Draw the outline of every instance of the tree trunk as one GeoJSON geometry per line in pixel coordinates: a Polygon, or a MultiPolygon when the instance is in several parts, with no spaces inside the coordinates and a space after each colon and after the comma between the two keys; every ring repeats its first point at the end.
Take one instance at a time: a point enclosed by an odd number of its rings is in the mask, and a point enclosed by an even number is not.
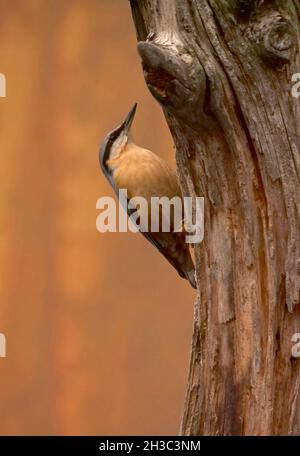
{"type": "Polygon", "coordinates": [[[300,332],[300,195],[299,100],[291,95],[292,75],[300,71],[299,45],[300,21],[300,6],[296,0],[130,0],[146,82],[151,92],[162,106],[175,143],[178,171],[184,196],[205,196],[205,240],[195,247],[198,293],[195,305],[191,360],[181,434],[186,435],[267,435],[300,434],[299,358],[292,356],[293,335],[300,332]]]}

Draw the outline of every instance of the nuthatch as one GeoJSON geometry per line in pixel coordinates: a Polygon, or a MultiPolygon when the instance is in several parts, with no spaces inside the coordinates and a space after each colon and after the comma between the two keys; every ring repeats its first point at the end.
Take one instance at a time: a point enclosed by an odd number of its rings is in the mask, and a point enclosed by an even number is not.
{"type": "MultiPolygon", "coordinates": [[[[103,172],[117,194],[119,189],[126,189],[129,199],[136,197],[144,197],[148,202],[150,207],[150,197],[166,197],[170,199],[176,196],[182,198],[177,176],[160,157],[150,151],[138,146],[133,142],[130,130],[135,114],[137,105],[135,104],[122,124],[107,135],[101,146],[99,154],[100,165],[103,172]]],[[[163,232],[160,226],[158,232],[147,231],[142,233],[164,256],[175,268],[180,276],[188,280],[192,287],[196,288],[194,265],[186,242],[184,229],[175,232],[171,219],[170,232],[163,232]]],[[[130,215],[129,209],[127,208],[128,215],[130,215]]],[[[151,212],[148,216],[151,220],[151,212]]]]}

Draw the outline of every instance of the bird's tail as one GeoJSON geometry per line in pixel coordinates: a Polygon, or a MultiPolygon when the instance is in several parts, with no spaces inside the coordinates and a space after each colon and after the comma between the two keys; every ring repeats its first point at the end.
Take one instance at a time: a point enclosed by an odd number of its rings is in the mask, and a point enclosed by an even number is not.
{"type": "Polygon", "coordinates": [[[195,270],[193,267],[193,269],[188,271],[185,273],[185,277],[189,282],[191,286],[195,289],[197,289],[197,287],[195,275],[195,270]]]}

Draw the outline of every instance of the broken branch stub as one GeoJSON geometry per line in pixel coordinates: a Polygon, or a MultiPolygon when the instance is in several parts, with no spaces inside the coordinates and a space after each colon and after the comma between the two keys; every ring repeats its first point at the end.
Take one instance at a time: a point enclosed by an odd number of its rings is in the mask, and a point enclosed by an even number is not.
{"type": "Polygon", "coordinates": [[[264,62],[270,66],[281,66],[290,62],[295,51],[296,43],[296,34],[292,24],[287,20],[284,19],[281,15],[274,11],[275,12],[269,12],[261,17],[253,23],[249,36],[254,43],[257,51],[260,56],[264,61],[264,62]]]}
{"type": "Polygon", "coordinates": [[[201,109],[203,105],[206,91],[206,80],[204,71],[200,64],[189,54],[178,51],[175,46],[166,46],[146,41],[138,43],[138,51],[141,57],[145,80],[151,93],[157,100],[161,104],[171,113],[181,120],[187,120],[190,126],[199,126],[203,117],[203,113],[201,109]]]}

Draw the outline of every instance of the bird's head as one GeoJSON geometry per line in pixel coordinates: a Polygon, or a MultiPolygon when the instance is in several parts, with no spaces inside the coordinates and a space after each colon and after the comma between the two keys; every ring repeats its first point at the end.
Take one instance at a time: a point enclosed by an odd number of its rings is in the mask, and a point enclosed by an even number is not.
{"type": "Polygon", "coordinates": [[[102,169],[106,176],[109,174],[109,170],[107,166],[107,161],[117,157],[121,154],[130,140],[131,136],[131,127],[136,111],[137,105],[136,102],[127,115],[123,123],[115,129],[110,132],[106,137],[102,143],[100,148],[99,157],[100,165],[102,169]]]}

